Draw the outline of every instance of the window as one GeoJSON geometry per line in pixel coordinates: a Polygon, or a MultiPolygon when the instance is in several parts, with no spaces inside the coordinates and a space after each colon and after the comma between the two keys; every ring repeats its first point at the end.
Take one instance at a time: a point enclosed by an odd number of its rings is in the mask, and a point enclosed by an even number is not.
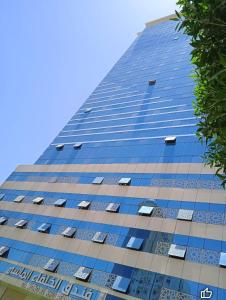
{"type": "Polygon", "coordinates": [[[59,264],[59,262],[54,259],[51,258],[46,264],[43,268],[48,271],[53,272],[55,272],[59,264]]]}
{"type": "Polygon", "coordinates": [[[9,247],[3,246],[1,246],[0,249],[0,257],[4,256],[5,255],[9,252],[9,247]]]}
{"type": "Polygon", "coordinates": [[[25,197],[25,196],[20,195],[22,196],[17,196],[14,200],[14,202],[19,203],[21,203],[25,197]]]}
{"type": "Polygon", "coordinates": [[[169,136],[165,138],[165,143],[168,144],[175,144],[176,142],[176,137],[174,136],[169,136]]]}
{"type": "Polygon", "coordinates": [[[78,204],[78,208],[83,209],[88,209],[89,205],[90,207],[90,202],[86,201],[82,201],[78,204]]]}
{"type": "Polygon", "coordinates": [[[103,182],[104,178],[105,177],[96,177],[93,181],[92,183],[94,184],[98,184],[99,185],[103,182]]]}
{"type": "Polygon", "coordinates": [[[141,206],[139,210],[138,211],[139,214],[142,215],[149,215],[150,216],[151,215],[154,208],[153,207],[145,206],[141,206]]]}
{"type": "Polygon", "coordinates": [[[3,225],[7,220],[7,218],[5,217],[0,217],[0,225],[3,225]]]}
{"type": "Polygon", "coordinates": [[[107,206],[106,211],[108,212],[112,212],[117,213],[119,211],[120,205],[121,204],[115,203],[111,203],[107,206]]]}
{"type": "Polygon", "coordinates": [[[153,80],[149,80],[149,85],[155,85],[156,84],[156,80],[152,79],[153,80]]]}
{"type": "Polygon", "coordinates": [[[40,197],[36,197],[36,198],[32,200],[33,204],[38,204],[38,205],[42,203],[44,199],[45,198],[40,197]]]}
{"type": "Polygon", "coordinates": [[[130,185],[131,181],[131,178],[121,178],[118,183],[119,185],[123,185],[127,186],[130,185]]]}
{"type": "Polygon", "coordinates": [[[225,252],[221,252],[220,255],[219,265],[223,267],[226,267],[226,253],[225,252]]]}
{"type": "Polygon", "coordinates": [[[57,181],[57,177],[51,177],[48,179],[48,183],[56,183],[57,181]]]}
{"type": "Polygon", "coordinates": [[[0,194],[0,200],[2,200],[4,198],[5,194],[0,194]]]}
{"type": "Polygon", "coordinates": [[[79,267],[79,268],[73,276],[77,279],[79,279],[83,281],[88,281],[89,277],[91,273],[91,269],[84,267],[79,267]]]}
{"type": "Polygon", "coordinates": [[[112,289],[117,291],[119,292],[126,293],[130,284],[130,279],[120,276],[117,276],[112,286],[112,289]]]}
{"type": "Polygon", "coordinates": [[[87,108],[83,111],[86,113],[88,113],[92,111],[92,108],[87,108]]]}
{"type": "Polygon", "coordinates": [[[65,237],[67,237],[72,238],[74,235],[76,231],[76,228],[71,227],[67,227],[61,234],[65,237]]]}
{"type": "Polygon", "coordinates": [[[168,252],[168,255],[173,257],[178,258],[184,259],[185,257],[186,251],[186,247],[174,244],[171,244],[170,248],[168,252]]]}
{"type": "Polygon", "coordinates": [[[107,234],[102,232],[96,232],[92,239],[93,242],[100,243],[104,243],[105,240],[107,236],[107,234]]]}
{"type": "Polygon", "coordinates": [[[82,147],[82,143],[80,142],[78,142],[74,144],[73,148],[76,149],[80,149],[82,147]]]}
{"type": "Polygon", "coordinates": [[[44,223],[38,227],[38,231],[40,232],[47,233],[50,231],[51,225],[47,223],[44,223]]]}
{"type": "Polygon", "coordinates": [[[192,221],[193,213],[195,211],[191,210],[179,209],[177,217],[178,220],[192,221]]]}
{"type": "Polygon", "coordinates": [[[19,221],[14,224],[17,228],[21,228],[21,229],[25,227],[28,222],[29,221],[23,220],[21,220],[19,221]]]}
{"type": "Polygon", "coordinates": [[[54,206],[59,207],[63,207],[65,205],[66,201],[66,199],[59,199],[54,202],[54,206]]]}
{"type": "Polygon", "coordinates": [[[58,150],[62,150],[64,148],[64,144],[59,144],[57,145],[56,146],[57,151],[58,150]]]}
{"type": "Polygon", "coordinates": [[[127,248],[131,249],[138,250],[140,249],[142,245],[144,240],[139,238],[133,237],[131,237],[128,242],[126,246],[127,248]]]}

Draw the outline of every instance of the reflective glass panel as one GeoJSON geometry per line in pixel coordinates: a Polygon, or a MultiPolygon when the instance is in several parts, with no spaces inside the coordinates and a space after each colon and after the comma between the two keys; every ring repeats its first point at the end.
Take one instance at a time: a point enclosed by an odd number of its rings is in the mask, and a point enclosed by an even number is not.
{"type": "Polygon", "coordinates": [[[14,202],[18,203],[22,202],[25,197],[26,196],[21,195],[19,196],[17,196],[14,200],[14,202]]]}
{"type": "Polygon", "coordinates": [[[141,206],[141,207],[138,212],[140,215],[151,215],[152,211],[153,211],[153,207],[145,206],[141,206]]]}
{"type": "Polygon", "coordinates": [[[130,185],[131,181],[131,178],[121,178],[118,183],[120,185],[130,185]]]}
{"type": "Polygon", "coordinates": [[[143,241],[144,240],[139,238],[133,237],[131,237],[128,242],[126,246],[126,247],[130,249],[139,250],[141,248],[143,241]]]}
{"type": "Polygon", "coordinates": [[[193,216],[193,212],[194,212],[193,210],[179,209],[178,216],[177,214],[177,219],[182,220],[191,221],[193,216]]]}
{"type": "Polygon", "coordinates": [[[74,235],[76,231],[76,228],[68,227],[61,233],[61,234],[66,237],[68,237],[72,238],[74,235]]]}
{"type": "Polygon", "coordinates": [[[169,251],[168,250],[168,255],[173,257],[180,258],[184,258],[186,253],[186,247],[174,244],[171,244],[169,251]]]}
{"type": "Polygon", "coordinates": [[[59,262],[54,259],[51,258],[46,264],[43,268],[48,271],[53,272],[55,272],[59,264],[59,262]]]}
{"type": "Polygon", "coordinates": [[[105,240],[107,236],[107,234],[102,232],[96,232],[93,238],[92,239],[93,242],[100,243],[104,243],[105,240]]]}
{"type": "Polygon", "coordinates": [[[112,289],[123,293],[126,293],[128,289],[130,283],[130,279],[120,276],[117,276],[113,284],[112,289]]]}
{"type": "Polygon", "coordinates": [[[66,199],[59,199],[54,202],[54,206],[61,207],[65,205],[66,201],[66,199]]]}
{"type": "Polygon", "coordinates": [[[88,279],[91,273],[91,269],[84,267],[79,267],[79,268],[73,276],[77,278],[78,279],[85,281],[88,281],[88,279]]]}

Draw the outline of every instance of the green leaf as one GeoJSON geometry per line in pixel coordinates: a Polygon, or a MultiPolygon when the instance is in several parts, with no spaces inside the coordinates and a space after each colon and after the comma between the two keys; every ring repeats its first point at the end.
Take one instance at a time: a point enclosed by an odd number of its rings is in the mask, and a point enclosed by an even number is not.
{"type": "Polygon", "coordinates": [[[226,20],[225,18],[226,4],[225,0],[178,0],[177,2],[180,12],[175,11],[176,16],[175,21],[177,20],[176,30],[183,30],[191,39],[190,43],[192,47],[191,56],[191,61],[194,66],[194,71],[192,75],[196,85],[194,92],[197,99],[193,103],[195,115],[199,118],[198,123],[198,128],[196,133],[198,138],[201,142],[206,144],[206,150],[203,157],[206,164],[212,167],[217,167],[216,174],[221,181],[223,187],[226,188],[226,20]]]}

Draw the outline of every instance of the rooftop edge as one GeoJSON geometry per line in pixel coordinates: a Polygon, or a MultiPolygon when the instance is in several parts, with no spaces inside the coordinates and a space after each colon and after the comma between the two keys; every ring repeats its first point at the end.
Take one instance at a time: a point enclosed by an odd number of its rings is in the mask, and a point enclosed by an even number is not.
{"type": "Polygon", "coordinates": [[[172,14],[155,20],[150,21],[146,23],[145,24],[146,29],[147,27],[151,27],[152,26],[160,23],[166,21],[170,20],[172,18],[176,17],[176,14],[172,14]]]}

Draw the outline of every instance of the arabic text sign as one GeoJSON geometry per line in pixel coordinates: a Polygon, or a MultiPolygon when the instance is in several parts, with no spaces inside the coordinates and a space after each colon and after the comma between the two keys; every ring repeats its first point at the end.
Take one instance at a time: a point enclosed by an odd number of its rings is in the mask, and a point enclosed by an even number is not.
{"type": "Polygon", "coordinates": [[[7,275],[17,278],[23,281],[34,283],[45,287],[56,293],[72,297],[78,299],[80,299],[91,300],[94,295],[95,290],[94,292],[92,289],[86,288],[82,286],[68,282],[69,281],[64,281],[55,277],[42,273],[31,271],[27,269],[15,266],[11,266],[6,272],[7,275]]]}

